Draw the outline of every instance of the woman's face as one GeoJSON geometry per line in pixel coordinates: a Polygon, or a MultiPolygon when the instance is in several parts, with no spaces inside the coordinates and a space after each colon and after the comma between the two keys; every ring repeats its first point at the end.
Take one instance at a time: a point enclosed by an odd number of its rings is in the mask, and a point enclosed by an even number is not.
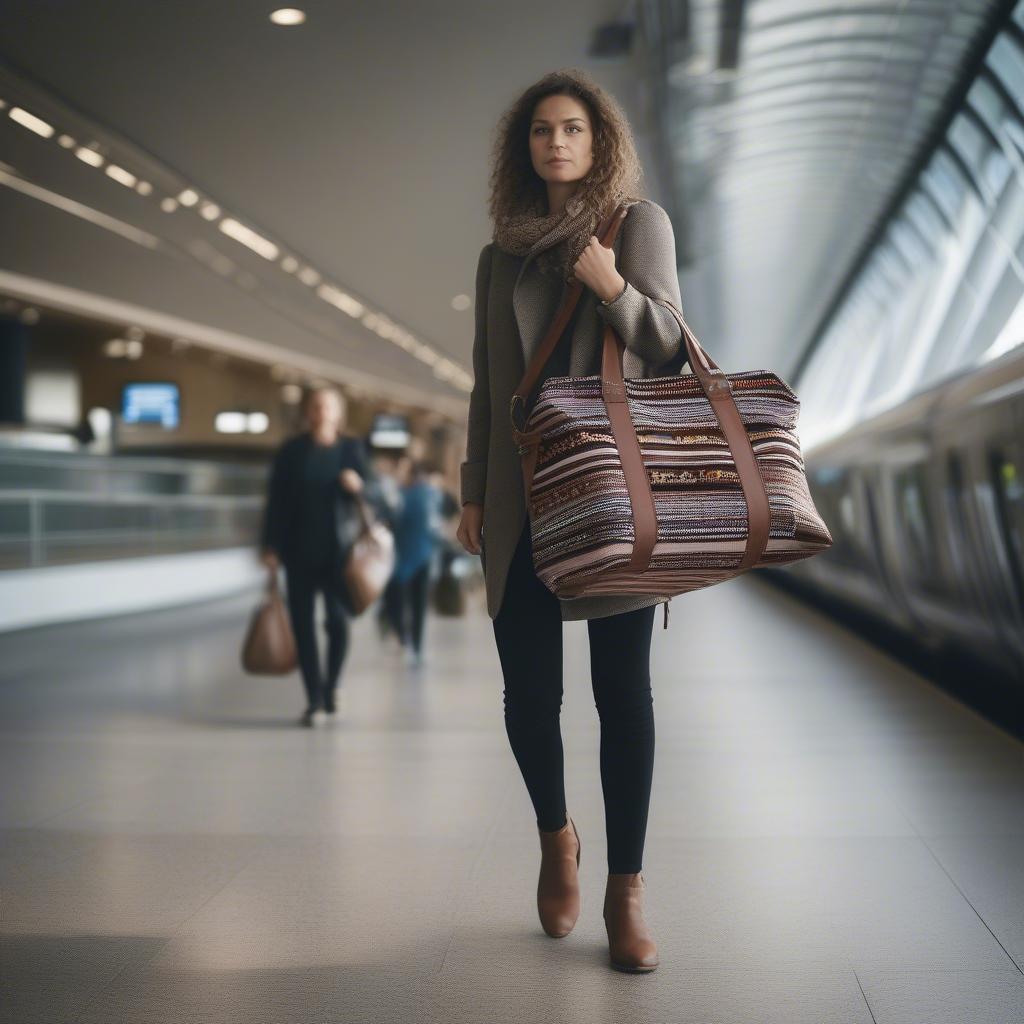
{"type": "Polygon", "coordinates": [[[546,182],[566,183],[579,181],[587,175],[593,166],[593,131],[590,117],[585,105],[574,97],[562,95],[544,97],[535,107],[530,127],[530,153],[533,166],[538,175],[546,182]]]}
{"type": "Polygon", "coordinates": [[[309,425],[313,431],[326,433],[333,429],[337,430],[341,428],[344,412],[341,402],[337,394],[331,391],[320,391],[315,393],[310,397],[306,414],[309,425]]]}

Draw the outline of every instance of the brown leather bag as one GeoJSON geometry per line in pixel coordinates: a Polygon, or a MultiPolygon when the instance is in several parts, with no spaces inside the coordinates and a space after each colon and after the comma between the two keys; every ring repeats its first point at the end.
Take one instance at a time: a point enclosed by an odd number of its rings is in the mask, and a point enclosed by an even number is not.
{"type": "Polygon", "coordinates": [[[297,664],[296,646],[287,610],[281,595],[276,571],[268,572],[267,587],[263,598],[252,614],[241,652],[242,667],[251,674],[270,675],[283,675],[292,672],[297,664]]]}
{"type": "Polygon", "coordinates": [[[392,574],[395,563],[395,544],[392,532],[383,522],[374,518],[364,497],[356,493],[355,500],[361,522],[361,532],[349,550],[344,567],[344,581],[349,593],[351,611],[357,616],[373,604],[383,592],[392,574]]]}
{"type": "MultiPolygon", "coordinates": [[[[547,378],[531,411],[525,402],[564,332],[583,289],[578,281],[572,283],[511,401],[512,433],[521,458],[536,574],[552,593],[564,600],[601,595],[657,595],[667,603],[672,596],[721,582],[755,567],[789,563],[827,550],[833,540],[809,493],[796,429],[800,400],[780,377],[767,369],[725,374],[703,348],[673,303],[656,298],[678,321],[690,373],[624,380],[623,342],[609,324],[605,326],[600,374],[547,378]]],[[[628,208],[613,210],[596,234],[610,248],[628,208]]]]}

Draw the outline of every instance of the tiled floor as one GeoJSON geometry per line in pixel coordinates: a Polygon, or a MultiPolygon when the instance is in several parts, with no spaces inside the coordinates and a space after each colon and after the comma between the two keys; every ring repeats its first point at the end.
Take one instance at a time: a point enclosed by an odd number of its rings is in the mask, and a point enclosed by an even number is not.
{"type": "Polygon", "coordinates": [[[0,637],[0,926],[0,1020],[14,1022],[315,1024],[319,1022],[664,1022],[668,1024],[1020,1024],[1024,1017],[1024,746],[812,610],[749,577],[675,600],[669,631],[655,631],[656,777],[645,865],[649,913],[663,963],[652,976],[625,976],[609,970],[600,910],[605,868],[596,717],[588,681],[585,624],[567,623],[565,741],[569,806],[583,836],[584,909],[572,936],[552,941],[539,930],[533,900],[539,851],[530,807],[504,735],[498,665],[487,616],[430,621],[427,666],[410,670],[367,620],[358,621],[339,720],[312,732],[291,724],[301,705],[299,681],[244,677],[236,661],[249,603],[242,601],[0,637]]]}

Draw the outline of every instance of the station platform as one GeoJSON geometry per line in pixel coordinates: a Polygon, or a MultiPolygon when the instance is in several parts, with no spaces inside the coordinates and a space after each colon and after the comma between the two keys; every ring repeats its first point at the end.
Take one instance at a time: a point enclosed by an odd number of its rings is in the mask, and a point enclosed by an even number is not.
{"type": "Polygon", "coordinates": [[[596,714],[588,680],[585,623],[566,623],[566,693],[563,715],[568,801],[582,838],[583,911],[574,933],[558,941],[542,934],[534,904],[539,848],[532,811],[504,733],[499,666],[486,614],[428,621],[426,665],[413,669],[367,618],[357,620],[337,718],[309,731],[293,724],[303,705],[300,680],[245,677],[237,656],[253,599],[238,599],[0,636],[0,880],[3,894],[0,1020],[19,1024],[415,1022],[649,1022],[709,1024],[1010,1024],[1024,1020],[1024,745],[805,603],[757,578],[744,578],[674,600],[668,631],[657,615],[653,651],[657,760],[645,863],[647,917],[659,946],[661,967],[647,976],[610,971],[600,908],[606,871],[596,714]]]}

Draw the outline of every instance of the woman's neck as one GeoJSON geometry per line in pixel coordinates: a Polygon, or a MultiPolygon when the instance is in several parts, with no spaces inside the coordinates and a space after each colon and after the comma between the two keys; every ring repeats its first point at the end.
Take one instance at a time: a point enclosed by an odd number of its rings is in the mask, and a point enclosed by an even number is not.
{"type": "Polygon", "coordinates": [[[547,189],[548,211],[549,215],[563,211],[567,200],[577,191],[578,182],[547,182],[547,189]]]}

